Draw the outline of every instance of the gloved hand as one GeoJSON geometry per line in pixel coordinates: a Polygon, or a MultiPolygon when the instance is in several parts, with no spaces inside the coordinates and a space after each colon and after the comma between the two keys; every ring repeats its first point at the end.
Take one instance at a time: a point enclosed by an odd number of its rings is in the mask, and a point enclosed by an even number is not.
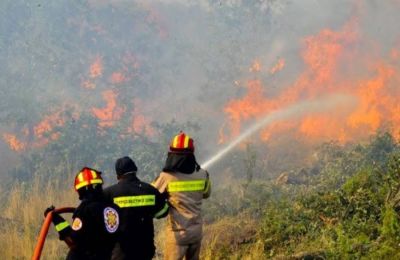
{"type": "Polygon", "coordinates": [[[44,212],[44,217],[46,217],[48,213],[54,210],[55,208],[52,204],[50,207],[46,208],[46,210],[44,212]]]}
{"type": "Polygon", "coordinates": [[[161,196],[163,200],[168,201],[169,197],[169,193],[167,191],[163,191],[165,192],[161,193],[161,196]]]}

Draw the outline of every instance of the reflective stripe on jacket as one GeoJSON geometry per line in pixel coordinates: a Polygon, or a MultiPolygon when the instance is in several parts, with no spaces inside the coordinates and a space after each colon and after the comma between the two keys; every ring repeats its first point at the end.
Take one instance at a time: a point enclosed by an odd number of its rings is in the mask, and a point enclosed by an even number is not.
{"type": "Polygon", "coordinates": [[[104,195],[107,201],[117,204],[120,208],[120,234],[118,239],[119,247],[113,251],[119,250],[118,257],[112,259],[151,259],[154,255],[155,251],[154,240],[154,233],[153,218],[164,217],[168,210],[168,205],[164,196],[159,193],[159,191],[149,184],[141,181],[134,175],[127,175],[116,184],[104,189],[104,195]]]}
{"type": "Polygon", "coordinates": [[[208,177],[208,173],[204,170],[200,169],[199,171],[196,171],[191,174],[187,174],[178,172],[173,173],[161,172],[159,176],[152,184],[155,187],[162,193],[167,192],[169,196],[168,200],[170,205],[168,220],[168,230],[173,232],[173,234],[167,234],[167,239],[176,239],[177,244],[189,244],[201,240],[202,236],[202,220],[201,211],[202,199],[209,197],[211,192],[210,182],[208,177]]]}

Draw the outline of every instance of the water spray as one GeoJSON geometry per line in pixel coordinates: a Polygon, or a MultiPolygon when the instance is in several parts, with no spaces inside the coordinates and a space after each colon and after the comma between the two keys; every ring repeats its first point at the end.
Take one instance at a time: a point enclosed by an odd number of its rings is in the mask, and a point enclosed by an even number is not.
{"type": "Polygon", "coordinates": [[[299,102],[283,109],[272,112],[253,125],[249,128],[216,154],[209,159],[205,162],[201,164],[202,168],[206,169],[208,168],[223,157],[228,153],[235,147],[247,138],[257,132],[261,129],[275,122],[280,120],[289,119],[296,116],[301,116],[307,113],[318,112],[329,110],[340,105],[347,105],[355,103],[355,97],[347,95],[335,94],[336,95],[324,96],[315,100],[311,100],[299,102]]]}

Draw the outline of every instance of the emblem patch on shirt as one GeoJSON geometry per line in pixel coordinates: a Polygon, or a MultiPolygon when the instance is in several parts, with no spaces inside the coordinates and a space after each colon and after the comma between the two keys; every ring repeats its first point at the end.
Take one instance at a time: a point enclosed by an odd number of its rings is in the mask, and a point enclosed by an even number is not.
{"type": "Polygon", "coordinates": [[[80,230],[82,227],[82,220],[81,222],[80,218],[75,218],[72,224],[72,229],[76,231],[80,230]]]}
{"type": "Polygon", "coordinates": [[[119,225],[119,218],[118,214],[116,210],[110,207],[106,207],[103,212],[104,216],[105,225],[108,232],[110,233],[114,233],[117,229],[119,225]]]}

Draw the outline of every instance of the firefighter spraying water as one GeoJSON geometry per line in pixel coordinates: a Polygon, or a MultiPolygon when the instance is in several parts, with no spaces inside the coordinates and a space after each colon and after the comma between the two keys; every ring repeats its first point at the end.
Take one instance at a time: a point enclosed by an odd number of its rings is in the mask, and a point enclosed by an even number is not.
{"type": "Polygon", "coordinates": [[[245,140],[245,139],[254,134],[263,128],[277,121],[288,119],[300,116],[306,113],[311,113],[315,111],[319,112],[332,109],[340,105],[346,105],[354,103],[355,101],[354,97],[347,95],[343,95],[335,94],[337,95],[325,96],[319,99],[308,101],[299,102],[284,109],[272,112],[263,118],[258,122],[249,128],[216,154],[205,162],[200,165],[205,169],[209,169],[212,165],[223,157],[239,144],[245,140]]]}
{"type": "MultiPolygon", "coordinates": [[[[211,189],[208,173],[205,169],[210,167],[248,137],[256,133],[261,129],[277,121],[292,119],[316,112],[326,111],[338,107],[348,106],[356,103],[354,97],[347,95],[329,95],[318,99],[300,102],[292,105],[284,109],[272,112],[244,132],[219,152],[202,164],[202,169],[195,159],[193,139],[182,132],[172,139],[165,166],[159,177],[151,184],[162,193],[168,193],[171,207],[169,217],[178,228],[174,226],[167,228],[166,234],[167,238],[165,259],[179,259],[185,255],[189,259],[199,259],[202,231],[202,224],[200,211],[201,200],[209,197],[211,189]],[[196,221],[190,225],[184,221],[183,214],[189,208],[196,208],[191,213],[196,221]],[[175,230],[181,230],[178,234],[175,230]]],[[[65,240],[69,246],[73,244],[69,256],[81,253],[76,249],[79,245],[72,239],[80,234],[85,237],[82,241],[92,241],[86,238],[100,238],[98,234],[83,233],[82,222],[86,218],[79,219],[75,210],[73,228],[57,213],[64,213],[49,207],[45,212],[46,216],[49,212],[51,217],[47,218],[36,249],[33,259],[39,259],[49,224],[52,221],[60,235],[60,239],[65,240]]],[[[75,189],[79,192],[81,199],[95,191],[94,186],[98,187],[100,192],[102,181],[99,172],[89,168],[84,168],[76,177],[75,189]],[[86,188],[82,194],[82,187],[86,188]]],[[[110,240],[100,247],[104,251],[98,252],[93,247],[92,254],[97,256],[102,255],[106,260],[110,257],[114,242],[110,240]]],[[[99,224],[99,230],[103,230],[105,237],[115,231],[107,222],[99,224]],[[104,223],[106,223],[107,232],[104,232],[104,223]]],[[[132,161],[132,166],[126,172],[137,172],[132,161]]],[[[92,248],[90,244],[85,244],[82,248],[92,248]]],[[[115,210],[115,215],[119,214],[115,210]]],[[[116,224],[118,225],[118,216],[116,224]]]]}
{"type": "Polygon", "coordinates": [[[182,131],[172,139],[170,145],[165,165],[162,171],[152,184],[155,187],[162,193],[166,193],[169,199],[170,208],[165,233],[164,260],[199,260],[202,236],[202,217],[201,210],[202,200],[209,198],[211,191],[211,183],[209,179],[209,173],[200,167],[196,160],[194,153],[195,148],[193,139],[184,133],[182,131]]]}

